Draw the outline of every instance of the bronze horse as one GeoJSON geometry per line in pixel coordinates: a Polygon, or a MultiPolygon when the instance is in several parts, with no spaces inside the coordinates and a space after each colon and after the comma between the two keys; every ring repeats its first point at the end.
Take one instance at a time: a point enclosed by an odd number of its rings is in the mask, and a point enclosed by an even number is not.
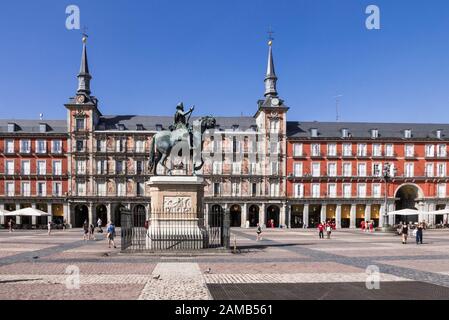
{"type": "Polygon", "coordinates": [[[206,130],[215,128],[216,124],[216,119],[210,116],[206,116],[194,121],[192,130],[188,130],[183,128],[172,131],[166,130],[158,132],[153,138],[150,150],[149,159],[149,170],[153,175],[157,175],[157,165],[160,163],[171,174],[172,169],[167,167],[166,163],[172,152],[175,147],[179,147],[183,144],[188,147],[190,159],[193,159],[193,150],[199,147],[199,151],[201,162],[197,167],[194,162],[194,173],[202,168],[204,164],[201,154],[203,147],[203,141],[202,136],[206,130]]]}

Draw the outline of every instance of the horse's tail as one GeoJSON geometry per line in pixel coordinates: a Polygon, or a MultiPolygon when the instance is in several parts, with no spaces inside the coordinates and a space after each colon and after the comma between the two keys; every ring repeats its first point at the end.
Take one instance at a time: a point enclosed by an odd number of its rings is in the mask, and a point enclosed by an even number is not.
{"type": "Polygon", "coordinates": [[[150,146],[149,161],[149,168],[150,172],[152,172],[154,167],[155,157],[155,143],[156,137],[154,136],[152,140],[151,147],[150,146]]]}

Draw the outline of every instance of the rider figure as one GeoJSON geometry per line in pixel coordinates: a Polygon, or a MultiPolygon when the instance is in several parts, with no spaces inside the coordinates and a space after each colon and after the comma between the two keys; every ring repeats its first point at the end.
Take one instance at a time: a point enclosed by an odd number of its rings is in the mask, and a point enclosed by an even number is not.
{"type": "Polygon", "coordinates": [[[194,110],[194,106],[193,108],[192,106],[188,112],[184,112],[184,106],[182,102],[178,104],[176,108],[177,110],[174,117],[174,123],[173,130],[175,130],[183,128],[188,130],[188,120],[185,118],[189,115],[191,115],[194,110]]]}

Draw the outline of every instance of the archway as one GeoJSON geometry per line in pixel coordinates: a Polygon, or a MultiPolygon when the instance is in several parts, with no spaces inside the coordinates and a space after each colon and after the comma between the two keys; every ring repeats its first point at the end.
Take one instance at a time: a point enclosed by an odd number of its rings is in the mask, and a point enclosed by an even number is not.
{"type": "Polygon", "coordinates": [[[238,205],[232,205],[230,209],[230,215],[231,223],[231,227],[241,227],[241,207],[238,205]]]}
{"type": "Polygon", "coordinates": [[[96,207],[96,217],[95,226],[98,221],[98,219],[101,219],[102,225],[102,226],[106,226],[107,222],[107,210],[106,206],[101,204],[96,207]]]}
{"type": "Polygon", "coordinates": [[[136,227],[143,227],[145,226],[146,216],[146,211],[145,206],[141,205],[137,205],[134,207],[133,214],[133,226],[136,227]]]}
{"type": "MultiPolygon", "coordinates": [[[[400,187],[396,192],[395,198],[397,198],[395,204],[396,210],[410,209],[417,210],[417,203],[419,198],[420,192],[419,188],[415,185],[407,184],[400,187]]],[[[395,216],[395,224],[402,222],[418,222],[418,214],[411,216],[395,216]]]]}
{"type": "Polygon", "coordinates": [[[121,217],[122,211],[126,211],[127,209],[124,205],[120,204],[115,208],[114,215],[114,223],[116,227],[120,227],[121,225],[121,217]]]}
{"type": "Polygon", "coordinates": [[[250,227],[256,227],[259,222],[259,208],[257,205],[253,205],[249,207],[248,218],[250,227]]]}
{"type": "Polygon", "coordinates": [[[77,205],[75,208],[75,227],[78,228],[84,227],[83,226],[84,222],[87,221],[88,221],[88,207],[85,205],[77,205]]]}
{"type": "Polygon", "coordinates": [[[276,228],[274,227],[279,227],[279,223],[280,211],[279,207],[274,205],[272,205],[267,208],[267,215],[266,226],[269,227],[276,228]]]}

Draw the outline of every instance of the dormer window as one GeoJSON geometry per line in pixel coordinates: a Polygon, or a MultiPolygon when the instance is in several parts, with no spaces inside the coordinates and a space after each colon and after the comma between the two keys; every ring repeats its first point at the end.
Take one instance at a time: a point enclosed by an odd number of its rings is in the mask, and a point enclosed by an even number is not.
{"type": "Polygon", "coordinates": [[[350,136],[349,133],[349,129],[344,128],[344,129],[341,130],[342,136],[342,138],[348,138],[350,136]]]}
{"type": "Polygon", "coordinates": [[[250,127],[252,131],[255,131],[253,132],[257,131],[257,125],[251,125],[251,127],[250,127]]]}
{"type": "Polygon", "coordinates": [[[232,126],[233,131],[237,131],[239,127],[239,125],[235,124],[232,126]]]}
{"type": "Polygon", "coordinates": [[[42,123],[40,124],[39,125],[39,131],[40,133],[44,133],[47,132],[47,124],[42,123]]]}
{"type": "Polygon", "coordinates": [[[376,139],[380,136],[379,135],[378,129],[372,129],[371,132],[371,137],[372,139],[376,139]]]}
{"type": "Polygon", "coordinates": [[[118,124],[118,127],[120,131],[124,131],[125,129],[125,125],[123,124],[118,124]]]}
{"type": "Polygon", "coordinates": [[[14,123],[8,123],[8,133],[12,133],[16,131],[16,124],[14,123]]]}
{"type": "Polygon", "coordinates": [[[436,131],[436,135],[437,139],[441,139],[442,137],[442,129],[441,131],[440,129],[436,131]]]}
{"type": "Polygon", "coordinates": [[[144,129],[143,125],[141,124],[137,124],[136,126],[136,130],[139,131],[143,131],[144,129]]]}
{"type": "Polygon", "coordinates": [[[411,129],[408,129],[404,130],[404,137],[405,139],[409,139],[412,138],[412,133],[411,129]]]}
{"type": "Polygon", "coordinates": [[[318,137],[318,129],[316,128],[312,128],[311,131],[311,137],[315,138],[318,137]]]}
{"type": "Polygon", "coordinates": [[[156,131],[162,131],[162,124],[156,124],[156,131]]]}

